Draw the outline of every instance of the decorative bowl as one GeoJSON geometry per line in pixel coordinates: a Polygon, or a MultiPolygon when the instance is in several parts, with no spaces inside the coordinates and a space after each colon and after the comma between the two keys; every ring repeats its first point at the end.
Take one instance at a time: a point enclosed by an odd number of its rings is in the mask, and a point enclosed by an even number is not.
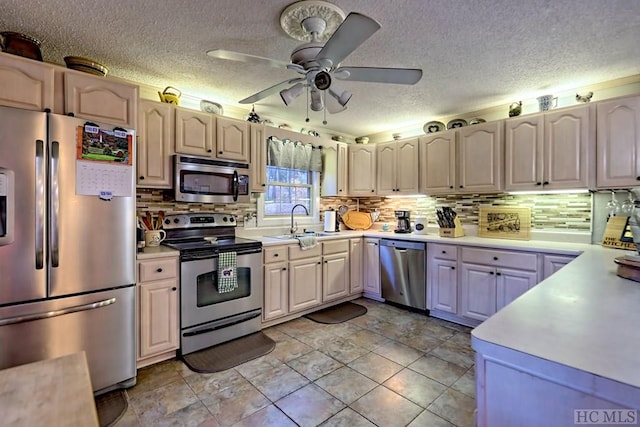
{"type": "Polygon", "coordinates": [[[68,56],[64,58],[67,68],[88,73],[99,76],[106,76],[108,73],[108,68],[105,66],[90,59],[85,58],[81,57],[72,56],[68,56]]]}
{"type": "Polygon", "coordinates": [[[219,104],[211,101],[205,100],[201,100],[200,103],[200,107],[201,111],[210,113],[218,115],[223,115],[223,107],[219,104]]]}
{"type": "Polygon", "coordinates": [[[369,142],[369,138],[364,136],[363,137],[359,137],[355,138],[355,142],[358,144],[367,144],[369,142]]]}
{"type": "Polygon", "coordinates": [[[21,33],[13,32],[0,32],[0,49],[4,52],[40,61],[42,61],[42,55],[40,49],[40,42],[36,39],[30,36],[21,33]]]}
{"type": "Polygon", "coordinates": [[[431,121],[426,123],[423,127],[423,130],[426,134],[433,133],[445,130],[446,128],[444,123],[437,121],[431,121]]]}

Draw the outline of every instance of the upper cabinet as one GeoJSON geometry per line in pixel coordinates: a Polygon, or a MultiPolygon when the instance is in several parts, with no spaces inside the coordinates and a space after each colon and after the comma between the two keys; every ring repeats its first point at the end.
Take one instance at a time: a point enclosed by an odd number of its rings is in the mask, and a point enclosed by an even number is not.
{"type": "Polygon", "coordinates": [[[323,168],[321,182],[321,196],[342,196],[347,194],[347,174],[348,148],[346,143],[337,142],[329,140],[322,141],[322,150],[323,168]]]}
{"type": "Polygon", "coordinates": [[[265,126],[262,124],[250,123],[250,184],[252,192],[264,192],[266,188],[266,179],[267,145],[265,133],[265,126]]]}
{"type": "Polygon", "coordinates": [[[40,111],[47,109],[54,110],[54,67],[48,64],[0,52],[0,104],[5,106],[40,111]]]}
{"type": "Polygon", "coordinates": [[[640,183],[640,96],[632,96],[597,103],[597,171],[596,176],[598,188],[626,188],[636,186],[640,183]]]}
{"type": "Polygon", "coordinates": [[[209,157],[214,157],[215,120],[215,116],[209,113],[179,107],[175,107],[175,149],[176,153],[187,154],[209,157]]]}
{"type": "Polygon", "coordinates": [[[108,80],[103,77],[99,77],[76,71],[66,71],[64,77],[65,113],[90,120],[112,124],[128,128],[134,128],[137,124],[137,112],[139,97],[139,89],[137,85],[108,80]]]}
{"type": "Polygon", "coordinates": [[[594,131],[593,109],[589,104],[555,111],[508,119],[505,123],[505,189],[509,191],[571,189],[590,188],[592,172],[594,131]]]}
{"type": "Polygon", "coordinates": [[[440,132],[420,138],[419,148],[420,162],[420,177],[419,184],[421,193],[434,194],[451,193],[455,191],[456,185],[455,179],[456,169],[456,149],[457,133],[454,129],[449,131],[440,132]]]}
{"type": "Polygon", "coordinates": [[[457,192],[498,192],[502,190],[503,146],[503,120],[469,126],[459,129],[458,154],[458,171],[457,192]]]}
{"type": "Polygon", "coordinates": [[[247,163],[250,161],[249,148],[250,135],[249,126],[249,122],[245,121],[221,117],[216,117],[216,157],[220,159],[247,163]]]}
{"type": "Polygon", "coordinates": [[[172,166],[171,157],[174,145],[174,111],[170,104],[146,100],[139,100],[139,113],[137,141],[138,145],[137,156],[137,186],[148,188],[172,188],[172,166]]]}
{"type": "Polygon", "coordinates": [[[377,195],[395,195],[418,194],[418,179],[419,175],[418,170],[419,163],[418,148],[418,138],[409,139],[377,144],[377,195]]]}
{"type": "Polygon", "coordinates": [[[348,161],[349,167],[349,195],[358,196],[371,196],[376,194],[376,149],[375,145],[369,145],[359,144],[357,145],[350,145],[348,148],[349,157],[348,161]]]}

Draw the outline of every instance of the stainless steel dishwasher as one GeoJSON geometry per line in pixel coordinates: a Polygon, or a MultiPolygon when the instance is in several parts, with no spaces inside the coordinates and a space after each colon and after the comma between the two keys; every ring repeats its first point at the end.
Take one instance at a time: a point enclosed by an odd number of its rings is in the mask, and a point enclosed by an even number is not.
{"type": "Polygon", "coordinates": [[[426,310],[426,277],[425,273],[426,257],[426,244],[420,242],[380,239],[380,264],[382,297],[387,301],[422,310],[426,310]]]}

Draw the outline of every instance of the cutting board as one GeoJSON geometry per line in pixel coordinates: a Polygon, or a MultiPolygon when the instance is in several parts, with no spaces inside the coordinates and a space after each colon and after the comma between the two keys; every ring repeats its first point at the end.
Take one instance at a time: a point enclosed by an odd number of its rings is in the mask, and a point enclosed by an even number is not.
{"type": "Polygon", "coordinates": [[[355,230],[364,230],[368,229],[372,226],[373,222],[370,214],[369,213],[354,211],[349,211],[344,215],[342,217],[343,223],[349,228],[355,230]]]}

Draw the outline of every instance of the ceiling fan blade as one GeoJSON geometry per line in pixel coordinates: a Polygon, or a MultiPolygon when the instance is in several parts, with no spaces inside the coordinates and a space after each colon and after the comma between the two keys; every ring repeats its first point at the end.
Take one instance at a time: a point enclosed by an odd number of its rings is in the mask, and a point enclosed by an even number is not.
{"type": "Polygon", "coordinates": [[[325,107],[330,114],[337,114],[346,110],[348,108],[345,106],[339,105],[341,104],[331,96],[325,96],[325,107]]]}
{"type": "Polygon", "coordinates": [[[277,60],[257,56],[253,55],[230,51],[219,49],[215,49],[205,52],[210,56],[214,58],[222,59],[268,66],[276,68],[286,68],[289,63],[277,60]]]}
{"type": "Polygon", "coordinates": [[[338,79],[343,80],[369,82],[399,84],[413,85],[421,79],[423,73],[421,69],[391,68],[367,67],[340,67],[335,71],[334,76],[338,79]]]}
{"type": "Polygon", "coordinates": [[[324,65],[327,61],[331,61],[330,67],[338,64],[372,35],[381,27],[379,23],[371,18],[355,12],[351,12],[339,26],[321,50],[316,57],[319,62],[324,65]]]}
{"type": "Polygon", "coordinates": [[[286,80],[268,88],[254,94],[238,102],[241,104],[251,104],[263,99],[280,91],[286,88],[290,85],[305,80],[304,78],[295,78],[286,80]]]}

